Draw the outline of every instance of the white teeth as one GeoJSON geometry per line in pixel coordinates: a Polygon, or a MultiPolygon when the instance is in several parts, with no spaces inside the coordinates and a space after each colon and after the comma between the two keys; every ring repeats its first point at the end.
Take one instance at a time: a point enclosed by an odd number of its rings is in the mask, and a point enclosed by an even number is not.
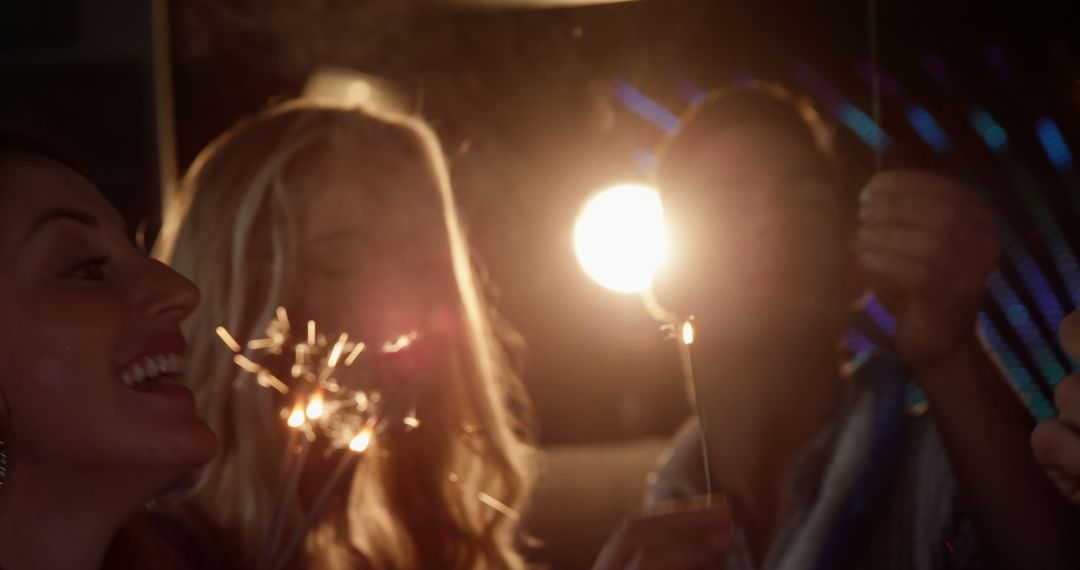
{"type": "Polygon", "coordinates": [[[184,361],[181,355],[169,353],[142,358],[120,372],[120,380],[129,387],[133,387],[147,380],[154,379],[166,374],[181,374],[184,369],[184,361]]]}
{"type": "Polygon", "coordinates": [[[132,385],[137,384],[142,381],[146,378],[146,372],[143,367],[140,363],[136,362],[130,367],[129,371],[131,375],[131,381],[132,385]]]}

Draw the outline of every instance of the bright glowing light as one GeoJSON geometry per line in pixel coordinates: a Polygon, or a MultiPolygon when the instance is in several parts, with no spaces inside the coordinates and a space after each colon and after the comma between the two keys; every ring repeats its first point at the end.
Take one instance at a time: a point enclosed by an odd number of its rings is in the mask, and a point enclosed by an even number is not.
{"type": "Polygon", "coordinates": [[[353,438],[349,445],[350,449],[355,452],[360,453],[366,450],[369,446],[373,435],[371,428],[365,428],[353,438]]]}
{"type": "Polygon", "coordinates": [[[602,286],[622,293],[639,293],[649,288],[655,274],[666,258],[669,247],[660,198],[655,189],[643,185],[627,184],[612,187],[596,195],[585,205],[574,227],[574,246],[579,261],[587,274],[602,286]]]}
{"type": "Polygon", "coordinates": [[[324,411],[324,404],[322,394],[317,391],[312,397],[308,404],[306,411],[307,417],[311,419],[317,419],[321,417],[324,411]]]}
{"type": "Polygon", "coordinates": [[[689,345],[693,344],[695,335],[695,331],[693,326],[691,322],[688,320],[683,323],[681,333],[682,341],[685,345],[689,345]]]}
{"type": "Polygon", "coordinates": [[[299,428],[305,421],[305,417],[303,409],[299,401],[294,407],[287,421],[288,426],[292,428],[299,428]]]}

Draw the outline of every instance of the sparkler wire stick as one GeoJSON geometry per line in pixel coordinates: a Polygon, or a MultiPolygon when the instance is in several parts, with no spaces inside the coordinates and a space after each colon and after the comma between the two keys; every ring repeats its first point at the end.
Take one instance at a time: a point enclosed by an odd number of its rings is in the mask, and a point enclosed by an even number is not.
{"type": "MultiPolygon", "coordinates": [[[[295,531],[274,566],[274,570],[280,570],[284,569],[304,539],[320,518],[329,500],[341,485],[347,474],[353,473],[373,434],[368,431],[366,436],[367,438],[360,449],[350,448],[340,460],[330,475],[312,506],[302,525],[295,531]]],[[[357,439],[365,436],[361,434],[357,439]]]]}
{"type": "Polygon", "coordinates": [[[682,371],[685,381],[689,383],[693,391],[695,411],[698,418],[700,442],[702,453],[707,505],[711,506],[713,492],[712,485],[710,457],[707,436],[707,426],[706,417],[698,384],[695,379],[691,351],[691,346],[694,341],[694,336],[696,332],[690,319],[684,320],[676,333],[676,339],[682,371]]]}
{"type": "Polygon", "coordinates": [[[706,416],[700,391],[694,375],[691,346],[694,342],[696,331],[692,322],[693,317],[681,318],[661,305],[650,288],[643,292],[641,298],[648,313],[654,318],[667,324],[663,329],[670,329],[676,343],[684,383],[690,386],[693,392],[695,414],[698,420],[705,482],[707,504],[711,506],[713,493],[706,416]]]}
{"type": "Polygon", "coordinates": [[[290,511],[298,489],[299,481],[311,443],[309,438],[303,436],[300,450],[289,466],[288,475],[280,498],[278,502],[267,546],[262,555],[259,568],[267,568],[283,537],[285,521],[290,511]]]}
{"type": "MultiPolygon", "coordinates": [[[[882,128],[882,116],[881,101],[878,30],[877,5],[877,0],[867,0],[867,19],[870,54],[872,62],[872,68],[870,80],[871,84],[872,110],[873,122],[880,132],[882,128]]],[[[883,145],[874,146],[875,173],[879,173],[883,166],[883,145]]]]}

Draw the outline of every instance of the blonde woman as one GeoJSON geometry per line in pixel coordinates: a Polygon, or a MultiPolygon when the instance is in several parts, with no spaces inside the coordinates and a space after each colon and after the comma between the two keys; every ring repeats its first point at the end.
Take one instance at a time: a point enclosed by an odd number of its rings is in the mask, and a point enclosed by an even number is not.
{"type": "MultiPolygon", "coordinates": [[[[531,485],[531,452],[528,431],[514,410],[526,410],[517,379],[508,362],[491,312],[481,295],[436,138],[425,124],[413,118],[294,100],[262,112],[227,131],[201,153],[183,181],[159,242],[158,255],[202,288],[205,302],[186,323],[191,347],[187,367],[201,413],[222,438],[222,452],[198,477],[191,498],[229,545],[232,564],[253,566],[267,542],[286,434],[279,412],[287,403],[275,392],[238,378],[228,349],[215,338],[214,328],[223,324],[242,343],[260,336],[277,306],[285,306],[296,321],[315,319],[324,331],[347,331],[360,338],[377,339],[419,329],[427,345],[413,388],[421,427],[404,436],[375,443],[293,561],[295,567],[334,568],[522,568],[524,563],[515,551],[516,515],[531,485]]],[[[303,475],[297,502],[301,512],[309,508],[334,459],[315,460],[303,475]]],[[[294,517],[286,536],[300,523],[294,517]]]]}

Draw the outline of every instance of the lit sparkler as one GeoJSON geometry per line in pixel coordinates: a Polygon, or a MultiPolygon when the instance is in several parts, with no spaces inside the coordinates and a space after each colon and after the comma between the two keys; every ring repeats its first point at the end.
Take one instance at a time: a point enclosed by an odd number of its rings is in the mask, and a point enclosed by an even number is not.
{"type": "Polygon", "coordinates": [[[266,547],[260,561],[259,568],[278,568],[287,564],[297,546],[321,515],[330,497],[349,473],[353,472],[362,455],[380,434],[411,431],[420,425],[415,404],[408,405],[406,416],[394,418],[381,389],[386,387],[368,366],[358,366],[363,355],[370,352],[370,358],[400,353],[412,347],[419,335],[414,331],[377,344],[378,351],[368,351],[366,343],[351,340],[347,333],[341,333],[332,344],[319,332],[315,321],[307,321],[302,340],[294,341],[286,309],[279,307],[266,329],[266,336],[241,344],[223,327],[217,327],[216,333],[234,353],[233,362],[246,373],[251,374],[259,385],[291,397],[291,404],[281,412],[290,430],[282,464],[282,484],[266,547]],[[295,502],[300,476],[304,469],[311,444],[321,437],[329,450],[344,450],[345,454],[324,485],[305,522],[294,534],[276,559],[286,521],[295,502]],[[282,380],[272,370],[280,367],[289,371],[288,382],[282,380]],[[287,353],[293,357],[291,362],[283,363],[280,358],[287,353]]]}

